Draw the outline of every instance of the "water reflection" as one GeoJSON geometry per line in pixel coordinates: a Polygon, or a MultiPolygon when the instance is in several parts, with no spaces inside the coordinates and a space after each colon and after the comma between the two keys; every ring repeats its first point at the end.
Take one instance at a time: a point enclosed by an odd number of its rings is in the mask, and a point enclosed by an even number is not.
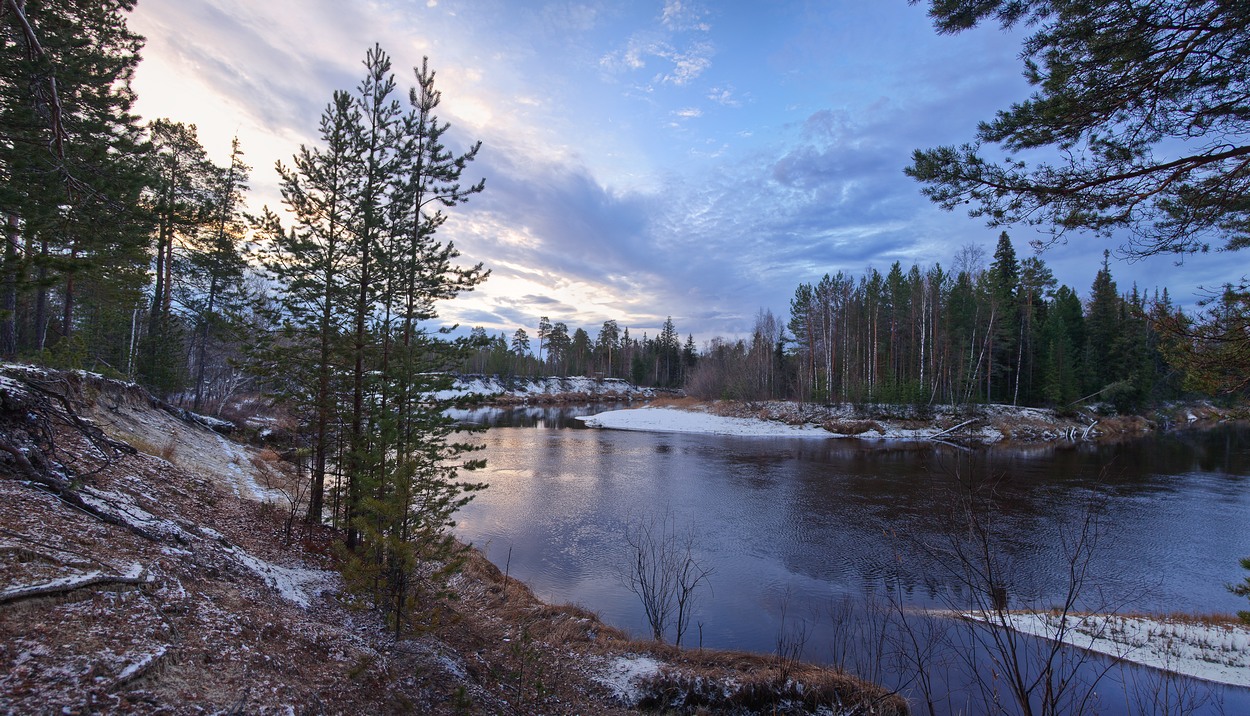
{"type": "MultiPolygon", "coordinates": [[[[1062,547],[1092,514],[1098,521],[1101,538],[1089,561],[1091,582],[1083,594],[1087,608],[1190,613],[1230,613],[1246,605],[1223,586],[1240,578],[1238,559],[1250,554],[1250,452],[1245,428],[1176,433],[1133,443],[975,452],[925,443],[898,445],[831,439],[740,438],[572,429],[572,416],[600,411],[603,405],[474,413],[475,422],[540,429],[499,428],[485,433],[488,490],[461,513],[459,531],[502,567],[511,550],[509,569],[549,601],[580,603],[636,635],[648,632],[637,599],[619,582],[625,525],[635,516],[668,513],[695,530],[699,561],[717,570],[695,616],[704,645],[772,652],[787,620],[804,619],[813,626],[806,657],[834,663],[847,658],[829,607],[849,598],[861,611],[878,599],[912,611],[965,603],[968,589],[935,561],[934,552],[949,535],[949,521],[960,479],[993,479],[998,508],[993,521],[997,559],[1010,580],[1003,583],[1012,606],[1049,606],[1062,597],[1070,564],[1062,547]]],[[[1101,706],[1102,713],[1124,712],[1123,703],[1101,706]]],[[[1230,697],[1250,711],[1240,690],[1230,697]]]]}
{"type": "Polygon", "coordinates": [[[628,406],[624,404],[599,403],[589,404],[550,406],[519,406],[506,408],[486,406],[471,408],[460,408],[448,410],[447,414],[461,423],[494,427],[557,428],[582,428],[582,424],[574,419],[578,416],[592,415],[605,410],[610,410],[628,406]]]}

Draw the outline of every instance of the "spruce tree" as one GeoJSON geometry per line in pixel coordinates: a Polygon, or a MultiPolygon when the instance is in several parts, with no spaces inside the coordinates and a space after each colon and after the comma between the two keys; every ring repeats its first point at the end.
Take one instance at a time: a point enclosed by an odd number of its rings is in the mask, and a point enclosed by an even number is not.
{"type": "Polygon", "coordinates": [[[1019,265],[1010,238],[1006,232],[1001,232],[988,274],[989,286],[990,308],[992,319],[990,348],[987,352],[987,400],[991,402],[999,399],[1006,403],[1013,394],[1014,377],[1018,367],[1018,336],[1020,321],[1017,294],[1017,285],[1019,281],[1019,265]]]}
{"type": "Polygon", "coordinates": [[[1091,394],[1100,392],[1125,379],[1126,374],[1122,342],[1124,325],[1122,319],[1121,300],[1109,268],[1109,252],[1104,252],[1104,261],[1091,287],[1091,295],[1085,321],[1086,337],[1084,366],[1085,370],[1085,392],[1091,394]]]}

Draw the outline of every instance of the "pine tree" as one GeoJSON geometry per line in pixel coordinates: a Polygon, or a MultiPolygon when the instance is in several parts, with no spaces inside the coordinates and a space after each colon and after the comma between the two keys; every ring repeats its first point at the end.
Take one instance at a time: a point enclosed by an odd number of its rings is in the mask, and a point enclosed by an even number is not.
{"type": "Polygon", "coordinates": [[[618,325],[615,320],[607,320],[603,324],[596,338],[595,347],[596,353],[602,357],[603,375],[607,377],[616,377],[613,361],[613,355],[618,349],[618,345],[621,339],[618,325]]]}
{"type": "Polygon", "coordinates": [[[538,347],[537,356],[540,363],[544,365],[549,361],[549,357],[544,351],[544,344],[551,332],[553,327],[547,316],[541,316],[537,327],[538,347]]]}
{"type": "Polygon", "coordinates": [[[246,267],[239,247],[248,230],[244,205],[250,169],[242,160],[243,152],[236,137],[233,142],[228,166],[218,169],[209,184],[211,217],[208,226],[194,239],[188,258],[191,293],[184,300],[196,330],[196,350],[193,410],[201,410],[205,395],[210,345],[216,333],[233,327],[231,315],[243,305],[246,299],[241,286],[246,267]]]}
{"type": "Polygon", "coordinates": [[[132,317],[146,279],[147,218],[137,208],[148,177],[143,132],[131,110],[134,98],[128,83],[139,60],[140,38],[127,29],[124,14],[134,6],[129,0],[47,2],[34,0],[9,7],[0,17],[1,42],[13,49],[0,55],[0,132],[6,139],[0,146],[0,208],[8,227],[0,306],[0,351],[25,350],[38,352],[49,346],[44,326],[51,325],[66,343],[58,352],[113,366],[128,363],[132,317]],[[80,305],[88,305],[97,320],[89,324],[79,320],[80,305]],[[24,328],[18,327],[18,314],[25,314],[24,328]],[[90,329],[75,337],[79,325],[90,329]],[[55,308],[60,321],[51,320],[55,308]]]}
{"type": "Polygon", "coordinates": [[[354,196],[361,169],[352,134],[361,117],[349,92],[336,92],[320,118],[320,147],[301,146],[290,167],[277,164],[283,201],[296,223],[286,232],[275,214],[267,213],[260,223],[268,244],[262,259],[270,279],[283,288],[278,294],[277,319],[283,322],[282,331],[258,347],[257,362],[283,399],[295,405],[296,414],[309,416],[308,430],[312,454],[308,519],[319,524],[323,518],[327,467],[337,440],[337,426],[342,421],[339,397],[344,389],[348,306],[351,298],[346,272],[352,260],[350,240],[360,212],[354,196]]]}
{"type": "Polygon", "coordinates": [[[482,462],[462,456],[476,447],[451,437],[461,429],[446,413],[450,402],[432,397],[450,385],[450,374],[478,345],[471,340],[450,342],[423,326],[437,316],[436,304],[475,287],[488,276],[480,265],[463,268],[453,264],[459,253],[452,244],[437,241],[435,235],[447,218],[441,209],[461,205],[485,187],[482,182],[463,187],[459,179],[481,144],[457,155],[442,144],[447,127],[433,114],[441,99],[426,61],[416,72],[417,85],[409,94],[410,111],[398,120],[389,96],[394,84],[387,55],[375,46],[366,59],[367,78],[358,93],[363,126],[364,170],[357,198],[361,219],[356,235],[356,302],[351,445],[349,487],[348,571],[367,576],[354,584],[369,591],[393,620],[397,635],[410,620],[412,608],[442,594],[447,577],[459,566],[463,553],[447,529],[454,525],[453,516],[483,485],[459,480],[459,470],[475,470],[482,462]],[[373,377],[365,381],[361,366],[373,377]]]}
{"type": "Polygon", "coordinates": [[[152,269],[154,279],[146,332],[139,353],[139,372],[142,382],[158,394],[164,395],[181,389],[185,385],[187,365],[184,356],[182,326],[174,309],[175,284],[182,285],[185,277],[175,272],[176,250],[185,250],[213,219],[210,184],[215,168],[198,139],[195,126],[158,118],[148,125],[152,146],[150,175],[153,181],[146,200],[155,223],[155,246],[152,269]]]}

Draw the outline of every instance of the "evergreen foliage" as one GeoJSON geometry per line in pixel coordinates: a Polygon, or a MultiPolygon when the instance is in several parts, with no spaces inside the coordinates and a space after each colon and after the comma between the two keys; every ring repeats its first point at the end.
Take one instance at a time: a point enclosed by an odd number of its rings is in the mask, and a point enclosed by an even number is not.
{"type": "Polygon", "coordinates": [[[129,313],[139,304],[146,277],[147,222],[138,208],[147,181],[145,132],[130,110],[135,99],[128,84],[139,59],[140,38],[126,28],[124,15],[134,4],[129,0],[47,2],[31,0],[0,15],[0,101],[0,205],[7,231],[0,295],[0,353],[7,357],[37,354],[83,329],[75,343],[81,350],[64,347],[60,355],[81,354],[85,367],[107,364],[119,370],[127,368],[132,331],[129,313]],[[80,307],[102,307],[84,317],[80,307]]]}
{"type": "Polygon", "coordinates": [[[482,485],[459,480],[459,471],[476,469],[482,463],[464,456],[474,447],[453,437],[461,429],[444,413],[449,403],[433,396],[450,385],[449,371],[464,362],[471,347],[489,342],[485,334],[466,341],[449,341],[427,327],[439,302],[471,289],[487,277],[481,266],[457,267],[455,246],[435,240],[436,231],[447,219],[442,209],[463,204],[484,185],[461,186],[460,176],[478,150],[477,144],[461,155],[449,151],[443,139],[448,127],[434,115],[440,99],[427,63],[415,70],[417,85],[409,94],[407,111],[395,97],[396,84],[389,56],[376,45],[366,54],[364,79],[353,93],[337,92],[321,117],[321,147],[302,147],[291,168],[279,165],[283,198],[296,223],[287,231],[271,211],[259,223],[270,245],[263,257],[270,278],[282,288],[272,317],[283,326],[254,349],[255,362],[287,400],[308,407],[301,431],[313,454],[309,520],[325,520],[327,488],[334,487],[331,521],[346,530],[345,564],[349,583],[389,613],[398,634],[412,619],[415,606],[428,607],[458,565],[460,549],[447,531],[453,515],[482,485]]]}
{"type": "Polygon", "coordinates": [[[1023,53],[1025,77],[1035,89],[1032,95],[979,126],[973,144],[916,151],[907,173],[925,184],[924,193],[947,210],[970,203],[973,216],[984,216],[994,225],[1025,222],[1063,233],[1081,228],[1104,234],[1129,230],[1129,250],[1138,254],[1205,251],[1213,238],[1231,250],[1250,244],[1250,173],[1245,172],[1250,126],[1250,8],[1245,3],[1214,1],[1129,3],[1118,0],[930,0],[930,13],[939,32],[956,33],[993,20],[1005,28],[1028,28],[1023,53]],[[984,145],[998,145],[1007,156],[1000,161],[985,158],[984,145]],[[1032,153],[1041,159],[1027,162],[1018,157],[1032,153]]]}
{"type": "MultiPolygon", "coordinates": [[[[1054,241],[1074,229],[1126,238],[1129,255],[1205,252],[1212,246],[1232,251],[1250,246],[1250,144],[1250,5],[1212,0],[1130,3],[1117,0],[989,0],[930,0],[930,15],[941,33],[956,33],[993,20],[1005,28],[1026,27],[1030,33],[1024,44],[1025,77],[1036,89],[1030,97],[979,126],[974,143],[916,151],[906,173],[924,184],[923,193],[947,210],[970,204],[972,216],[985,216],[992,225],[1025,222],[1051,230],[1054,241]],[[1003,156],[996,161],[986,147],[1000,149],[1003,156]]],[[[1183,320],[1151,309],[1154,330],[1174,331],[1167,354],[1177,370],[1191,374],[1189,386],[1244,396],[1250,368],[1250,323],[1243,312],[1210,311],[1183,320]]],[[[1085,363],[1086,379],[1107,386],[1112,365],[1085,363]]],[[[1117,368],[1138,372],[1138,363],[1152,358],[1116,354],[1117,368]]],[[[1104,297],[1092,319],[1101,339],[1110,306],[1104,297]]],[[[1247,287],[1229,287],[1224,304],[1247,303],[1247,287]]],[[[1134,393],[1129,403],[1145,396],[1134,393]]]]}

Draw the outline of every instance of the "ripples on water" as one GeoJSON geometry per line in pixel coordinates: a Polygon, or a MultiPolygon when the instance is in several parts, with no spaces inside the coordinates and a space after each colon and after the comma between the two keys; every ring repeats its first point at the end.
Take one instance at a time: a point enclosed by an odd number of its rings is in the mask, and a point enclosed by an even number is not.
{"type": "MultiPolygon", "coordinates": [[[[623,537],[628,522],[641,516],[668,514],[694,531],[698,561],[715,570],[695,616],[705,646],[775,651],[778,635],[798,618],[812,630],[805,656],[811,660],[846,663],[844,637],[829,615],[834,606],[848,599],[861,612],[883,598],[908,608],[947,607],[966,596],[925,554],[945,539],[955,477],[988,476],[996,480],[998,553],[1011,577],[1011,606],[1051,606],[1065,590],[1068,563],[1059,544],[1079,527],[1093,498],[1101,534],[1084,596],[1088,607],[1152,612],[1231,613],[1246,606],[1223,585],[1240,579],[1238,560],[1250,554],[1250,451],[1244,426],[1209,432],[1177,433],[1130,443],[1022,451],[994,450],[972,453],[924,443],[886,445],[848,440],[740,438],[577,429],[573,416],[595,412],[591,407],[464,411],[460,420],[498,426],[483,435],[488,468],[478,476],[492,485],[459,514],[458,533],[549,601],[578,603],[634,634],[649,633],[636,599],[617,576],[627,559],[623,537]]],[[[1241,691],[1222,690],[1224,697],[1250,713],[1250,703],[1241,691]]],[[[1126,712],[1122,696],[1099,709],[1106,714],[1126,712]]]]}

